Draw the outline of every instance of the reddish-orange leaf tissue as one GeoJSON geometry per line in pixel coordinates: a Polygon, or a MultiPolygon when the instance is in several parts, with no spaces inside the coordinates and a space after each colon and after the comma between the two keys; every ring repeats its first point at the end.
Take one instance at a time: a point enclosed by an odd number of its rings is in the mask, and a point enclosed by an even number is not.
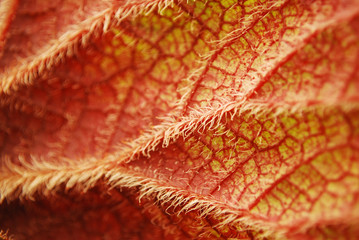
{"type": "Polygon", "coordinates": [[[359,239],[359,0],[350,0],[81,0],[47,1],[43,0],[0,0],[0,239],[245,239],[260,240],[359,239]]]}

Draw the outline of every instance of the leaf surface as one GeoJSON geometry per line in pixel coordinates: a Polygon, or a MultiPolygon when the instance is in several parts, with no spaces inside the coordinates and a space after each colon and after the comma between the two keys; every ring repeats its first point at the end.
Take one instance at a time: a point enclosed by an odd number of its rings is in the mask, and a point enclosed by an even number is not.
{"type": "Polygon", "coordinates": [[[255,239],[356,239],[359,235],[358,223],[359,217],[359,111],[358,104],[359,12],[358,1],[252,1],[124,2],[118,3],[85,1],[78,10],[70,0],[59,7],[37,3],[32,11],[26,3],[19,2],[15,18],[8,29],[2,59],[0,110],[0,132],[1,160],[0,164],[1,226],[19,239],[35,238],[40,239],[56,238],[93,239],[104,237],[110,239],[214,239],[218,238],[255,239]],[[26,19],[38,22],[38,26],[28,27],[26,19]],[[26,41],[30,45],[19,47],[17,41],[26,41]]]}

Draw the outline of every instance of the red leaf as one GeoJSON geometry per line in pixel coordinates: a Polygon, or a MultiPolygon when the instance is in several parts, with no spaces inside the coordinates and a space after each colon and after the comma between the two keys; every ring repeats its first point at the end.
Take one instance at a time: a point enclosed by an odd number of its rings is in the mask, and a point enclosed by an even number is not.
{"type": "Polygon", "coordinates": [[[359,110],[358,106],[359,2],[355,0],[336,1],[173,1],[98,2],[94,1],[55,3],[2,1],[0,11],[7,13],[0,21],[1,78],[0,97],[0,144],[1,148],[0,179],[0,227],[18,239],[187,239],[284,239],[357,239],[359,235],[359,110]]]}

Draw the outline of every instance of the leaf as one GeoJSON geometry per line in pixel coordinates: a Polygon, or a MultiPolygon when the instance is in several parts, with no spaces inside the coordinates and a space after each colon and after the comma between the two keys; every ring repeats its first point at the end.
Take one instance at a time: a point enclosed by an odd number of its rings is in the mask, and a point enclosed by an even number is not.
{"type": "Polygon", "coordinates": [[[5,39],[1,61],[0,132],[1,158],[0,173],[0,227],[18,239],[195,239],[356,239],[359,235],[359,152],[358,61],[359,55],[359,1],[197,1],[163,1],[107,2],[85,1],[76,8],[71,0],[62,4],[35,2],[33,7],[24,2],[3,1],[8,17],[0,19],[1,39],[5,39]]]}

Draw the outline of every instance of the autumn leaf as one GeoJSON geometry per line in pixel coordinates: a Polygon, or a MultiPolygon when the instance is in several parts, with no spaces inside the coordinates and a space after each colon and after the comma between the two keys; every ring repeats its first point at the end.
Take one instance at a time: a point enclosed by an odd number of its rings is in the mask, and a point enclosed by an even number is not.
{"type": "Polygon", "coordinates": [[[29,1],[1,0],[0,5],[0,204],[0,229],[6,238],[23,239],[359,239],[359,0],[325,1],[253,0],[123,1],[29,1]]]}

